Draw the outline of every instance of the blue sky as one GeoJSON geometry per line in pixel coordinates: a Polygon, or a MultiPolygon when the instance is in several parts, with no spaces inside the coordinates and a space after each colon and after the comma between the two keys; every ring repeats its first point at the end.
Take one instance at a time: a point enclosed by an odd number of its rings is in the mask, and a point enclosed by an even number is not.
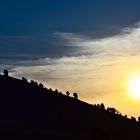
{"type": "Polygon", "coordinates": [[[119,28],[129,25],[138,21],[140,17],[139,14],[140,11],[139,6],[140,3],[139,0],[100,0],[43,0],[14,0],[12,1],[10,0],[0,1],[0,35],[33,35],[44,34],[57,31],[62,32],[84,32],[88,33],[96,32],[100,32],[115,33],[119,31],[119,28]]]}
{"type": "Polygon", "coordinates": [[[130,99],[127,89],[127,82],[135,75],[140,75],[140,0],[43,0],[5,0],[0,2],[0,72],[4,69],[9,69],[10,75],[18,78],[25,77],[30,81],[32,79],[36,81],[41,82],[46,86],[54,89],[56,88],[63,92],[67,91],[74,92],[78,92],[80,99],[92,103],[99,103],[103,102],[107,106],[112,106],[118,108],[122,113],[126,113],[129,115],[139,116],[140,103],[130,99]]]}

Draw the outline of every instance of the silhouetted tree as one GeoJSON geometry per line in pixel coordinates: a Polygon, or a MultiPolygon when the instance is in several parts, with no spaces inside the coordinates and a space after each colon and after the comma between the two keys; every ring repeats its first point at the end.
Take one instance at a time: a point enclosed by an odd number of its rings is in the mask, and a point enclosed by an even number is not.
{"type": "Polygon", "coordinates": [[[59,90],[55,89],[55,93],[58,93],[58,91],[59,90]]]}
{"type": "Polygon", "coordinates": [[[138,122],[140,122],[140,117],[138,117],[138,122]]]}
{"type": "Polygon", "coordinates": [[[44,90],[47,91],[49,90],[45,87],[44,90]]]}
{"type": "Polygon", "coordinates": [[[78,94],[77,93],[73,93],[74,98],[77,99],[78,99],[78,94]]]}
{"type": "Polygon", "coordinates": [[[35,82],[32,80],[29,82],[34,85],[35,82]]]}
{"type": "Polygon", "coordinates": [[[41,82],[39,85],[40,88],[44,88],[43,84],[41,82]]]}
{"type": "Polygon", "coordinates": [[[136,121],[136,118],[135,117],[131,117],[132,122],[133,121],[136,121]]]}
{"type": "Polygon", "coordinates": [[[107,111],[113,114],[117,113],[116,112],[116,109],[114,108],[107,108],[107,111]]]}
{"type": "Polygon", "coordinates": [[[24,77],[22,77],[22,81],[26,83],[28,82],[26,78],[24,77]]]}
{"type": "Polygon", "coordinates": [[[116,114],[119,115],[121,114],[120,111],[116,110],[116,114]]]}
{"type": "Polygon", "coordinates": [[[53,91],[50,87],[49,91],[52,92],[53,91]]]}
{"type": "Polygon", "coordinates": [[[124,117],[127,118],[127,117],[126,113],[124,117]]]}
{"type": "Polygon", "coordinates": [[[4,70],[3,72],[5,76],[8,76],[8,70],[4,70]]]}
{"type": "Polygon", "coordinates": [[[66,95],[69,96],[70,95],[69,91],[66,91],[66,95]]]}
{"type": "Polygon", "coordinates": [[[100,107],[102,108],[100,109],[105,109],[105,107],[103,103],[101,103],[100,107]]]}
{"type": "Polygon", "coordinates": [[[101,105],[97,104],[97,107],[100,108],[100,106],[101,105]]]}
{"type": "Polygon", "coordinates": [[[34,86],[37,87],[38,87],[38,83],[36,82],[34,82],[34,86]]]}

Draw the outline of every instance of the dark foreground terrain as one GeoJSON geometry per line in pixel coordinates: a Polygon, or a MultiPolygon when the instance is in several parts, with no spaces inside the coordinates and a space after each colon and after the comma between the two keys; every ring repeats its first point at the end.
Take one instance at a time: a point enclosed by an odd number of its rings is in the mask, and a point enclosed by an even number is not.
{"type": "Polygon", "coordinates": [[[110,111],[106,110],[103,106],[99,106],[91,105],[81,101],[76,98],[70,97],[62,94],[57,91],[53,91],[50,89],[44,88],[42,84],[38,85],[36,82],[32,81],[29,84],[24,77],[21,81],[8,76],[0,75],[0,138],[9,139],[17,138],[21,140],[24,139],[28,140],[35,139],[41,140],[42,139],[49,140],[54,139],[77,140],[133,140],[140,139],[140,124],[133,119],[129,119],[125,117],[110,111]]]}

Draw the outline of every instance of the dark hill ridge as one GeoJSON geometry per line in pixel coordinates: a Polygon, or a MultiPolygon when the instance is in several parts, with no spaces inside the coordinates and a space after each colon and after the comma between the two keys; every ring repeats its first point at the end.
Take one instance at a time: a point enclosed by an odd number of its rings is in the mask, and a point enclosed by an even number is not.
{"type": "Polygon", "coordinates": [[[75,139],[86,140],[90,139],[95,140],[105,140],[103,139],[111,140],[132,139],[140,139],[140,127],[139,123],[133,120],[124,117],[120,115],[113,114],[104,109],[81,101],[72,97],[66,96],[56,91],[53,91],[43,87],[43,85],[38,85],[32,81],[33,82],[29,83],[25,79],[21,80],[13,78],[8,76],[0,75],[0,136],[5,134],[5,136],[20,136],[26,139],[30,136],[34,139],[38,137],[35,136],[38,135],[40,140],[42,138],[54,139],[63,138],[73,140],[75,139]]]}

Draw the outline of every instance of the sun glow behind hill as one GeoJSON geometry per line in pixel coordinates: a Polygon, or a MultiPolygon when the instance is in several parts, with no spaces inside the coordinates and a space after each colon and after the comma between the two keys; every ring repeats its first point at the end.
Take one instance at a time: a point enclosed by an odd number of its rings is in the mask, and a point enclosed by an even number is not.
{"type": "Polygon", "coordinates": [[[139,100],[140,100],[140,75],[136,75],[138,76],[134,76],[129,82],[128,87],[129,85],[130,94],[134,99],[139,100]]]}

